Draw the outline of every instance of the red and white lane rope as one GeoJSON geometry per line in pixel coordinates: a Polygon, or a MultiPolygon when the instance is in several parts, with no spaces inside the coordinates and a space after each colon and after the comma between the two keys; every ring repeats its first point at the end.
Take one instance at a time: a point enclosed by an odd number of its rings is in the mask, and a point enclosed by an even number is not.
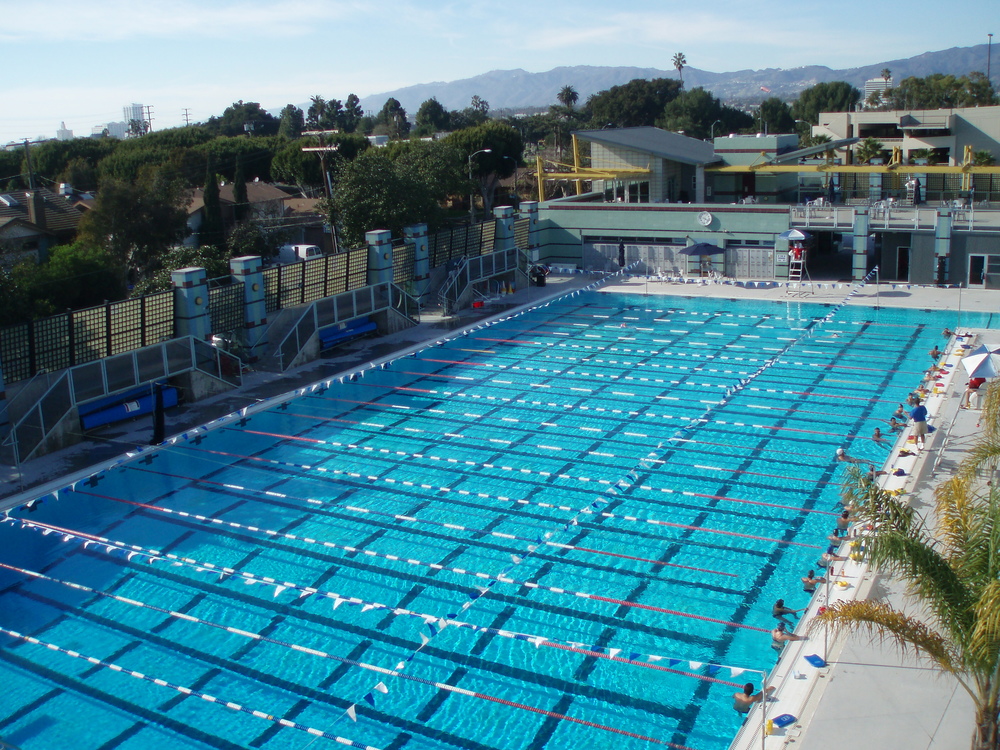
{"type": "MultiPolygon", "coordinates": [[[[390,450],[352,444],[340,444],[336,442],[261,431],[245,430],[243,432],[314,444],[321,444],[351,447],[379,454],[387,454],[405,457],[425,458],[429,460],[487,468],[497,468],[522,474],[571,479],[583,482],[592,482],[609,487],[621,486],[621,480],[616,482],[601,479],[595,480],[585,477],[573,477],[569,475],[546,472],[493,464],[390,450]]],[[[782,545],[798,546],[816,549],[822,548],[814,545],[773,538],[747,534],[708,527],[680,524],[654,519],[647,519],[604,512],[595,512],[592,507],[583,509],[524,501],[525,504],[570,511],[576,513],[604,517],[673,528],[703,531],[707,533],[751,539],[782,545]]],[[[206,449],[197,449],[198,451],[238,458],[253,462],[284,466],[303,471],[350,474],[339,470],[329,470],[322,466],[316,466],[229,452],[206,449]]],[[[781,475],[761,474],[750,472],[740,472],[765,477],[781,477],[781,475]]],[[[723,471],[720,467],[695,466],[699,468],[723,471]]],[[[646,458],[647,463],[662,463],[659,459],[646,458]]],[[[840,485],[836,482],[829,481],[821,483],[840,485]]],[[[393,483],[392,478],[387,478],[382,481],[393,483]]],[[[424,486],[414,483],[409,483],[413,486],[424,486]]],[[[498,498],[509,502],[509,498],[498,498]]],[[[408,483],[400,481],[405,487],[408,483]]],[[[467,493],[478,495],[483,493],[467,493]]]]}
{"type": "Polygon", "coordinates": [[[77,651],[64,648],[52,643],[8,629],[0,627],[0,633],[77,659],[81,659],[91,664],[174,690],[179,693],[219,705],[234,711],[246,713],[282,726],[299,730],[314,736],[332,740],[340,744],[364,750],[379,750],[378,748],[286,719],[214,696],[158,678],[83,654],[77,651]]]}
{"type": "MultiPolygon", "coordinates": [[[[497,575],[403,557],[335,543],[217,519],[161,509],[168,512],[193,518],[202,522],[244,530],[276,538],[281,538],[416,567],[422,567],[488,582],[488,588],[498,583],[611,604],[631,608],[759,632],[770,632],[768,629],[648,604],[516,579],[504,574],[497,575]]],[[[164,559],[226,575],[238,575],[234,569],[167,553],[58,526],[8,516],[4,517],[29,528],[59,533],[69,537],[92,542],[111,548],[129,551],[154,559],[164,559]]],[[[238,574],[243,578],[274,585],[277,591],[289,589],[317,594],[322,592],[312,587],[305,587],[300,584],[247,574],[238,574]]],[[[469,595],[471,599],[461,607],[466,608],[484,592],[481,585],[479,593],[469,595]]],[[[519,564],[523,559],[513,555],[514,565],[519,564]]]]}
{"type": "MultiPolygon", "coordinates": [[[[742,687],[742,683],[720,679],[713,676],[727,669],[735,679],[748,669],[709,662],[647,654],[630,651],[628,657],[619,656],[626,649],[607,647],[589,647],[581,643],[480,626],[453,620],[438,619],[399,608],[391,611],[394,616],[413,615],[426,622],[435,621],[442,629],[447,626],[462,628],[528,643],[536,648],[547,647],[588,657],[610,661],[734,687],[742,687]],[[706,668],[713,674],[705,675],[672,668],[684,662],[693,670],[706,668]],[[665,661],[671,666],[662,666],[656,662],[665,661]]],[[[435,682],[378,666],[338,656],[327,652],[236,628],[151,604],[16,566],[0,563],[0,567],[29,577],[54,583],[70,588],[113,600],[126,605],[158,612],[173,618],[222,630],[234,635],[276,645],[313,656],[331,660],[388,676],[398,676],[410,681],[437,686],[435,682]]]]}
{"type": "MultiPolygon", "coordinates": [[[[432,521],[407,515],[390,513],[355,505],[327,503],[271,491],[261,491],[244,488],[235,485],[159,472],[150,472],[163,476],[238,490],[253,495],[265,495],[264,501],[278,497],[311,503],[323,506],[325,510],[340,510],[358,514],[390,518],[405,524],[422,524],[444,529],[484,535],[494,538],[512,541],[538,542],[534,538],[466,526],[459,524],[432,521]]],[[[664,561],[551,541],[543,541],[542,545],[563,550],[572,551],[640,562],[656,566],[676,568],[737,578],[737,574],[671,563],[664,561]]],[[[157,511],[164,511],[161,506],[146,504],[109,495],[89,492],[78,487],[75,491],[79,494],[87,495],[157,511]]],[[[627,574],[631,571],[618,571],[627,574]]],[[[574,564],[570,558],[569,563],[574,564]]]]}

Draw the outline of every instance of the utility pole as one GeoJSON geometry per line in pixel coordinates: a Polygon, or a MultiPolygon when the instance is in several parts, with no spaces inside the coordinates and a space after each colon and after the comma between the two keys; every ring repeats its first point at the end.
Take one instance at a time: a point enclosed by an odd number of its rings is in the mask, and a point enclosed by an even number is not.
{"type": "Polygon", "coordinates": [[[26,138],[24,141],[24,145],[26,164],[28,172],[28,176],[29,190],[34,190],[35,188],[34,179],[29,147],[29,142],[26,138]]]}
{"type": "Polygon", "coordinates": [[[339,145],[331,145],[333,146],[303,147],[301,151],[315,153],[319,156],[321,163],[321,169],[323,173],[327,197],[330,208],[331,215],[330,216],[334,254],[340,251],[337,233],[336,218],[333,212],[333,206],[332,185],[329,172],[326,167],[326,155],[335,153],[339,150],[339,145]]]}
{"type": "Polygon", "coordinates": [[[153,119],[152,116],[152,105],[145,105],[144,110],[145,108],[146,119],[145,117],[148,127],[148,132],[152,132],[152,123],[153,119]]]}
{"type": "Polygon", "coordinates": [[[183,108],[183,115],[185,122],[185,127],[190,125],[190,108],[183,108]]]}

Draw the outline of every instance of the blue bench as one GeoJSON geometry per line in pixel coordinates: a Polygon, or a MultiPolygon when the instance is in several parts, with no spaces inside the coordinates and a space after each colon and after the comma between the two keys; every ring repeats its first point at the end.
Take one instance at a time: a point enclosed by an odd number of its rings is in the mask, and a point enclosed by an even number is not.
{"type": "Polygon", "coordinates": [[[319,329],[318,334],[320,342],[320,350],[324,351],[351,340],[362,337],[377,330],[377,325],[367,317],[361,317],[340,324],[319,329]]]}
{"type": "MultiPolygon", "coordinates": [[[[83,430],[88,430],[143,415],[153,413],[155,406],[155,401],[151,387],[147,385],[80,405],[78,409],[83,430]]],[[[162,388],[164,408],[177,406],[179,394],[177,388],[169,385],[162,388]]]]}

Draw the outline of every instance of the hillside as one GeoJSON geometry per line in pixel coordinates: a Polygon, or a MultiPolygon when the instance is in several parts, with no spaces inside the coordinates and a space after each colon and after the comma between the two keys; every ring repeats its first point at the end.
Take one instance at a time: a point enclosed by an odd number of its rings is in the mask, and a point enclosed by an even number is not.
{"type": "MultiPolygon", "coordinates": [[[[579,94],[581,104],[593,94],[638,78],[677,77],[677,70],[631,67],[570,66],[533,74],[522,69],[491,71],[474,77],[454,81],[419,84],[362,98],[362,108],[378,112],[389,97],[397,98],[412,118],[422,102],[434,96],[446,109],[462,109],[468,106],[473,96],[477,95],[489,102],[492,110],[545,107],[556,102],[556,94],[564,85],[572,85],[579,94]]],[[[790,69],[743,70],[724,73],[716,73],[689,67],[683,69],[685,88],[703,87],[724,101],[758,101],[771,95],[793,100],[803,89],[820,82],[844,80],[860,88],[867,79],[879,77],[883,68],[891,69],[896,82],[910,76],[924,76],[934,73],[961,75],[986,68],[987,44],[925,53],[910,58],[885,61],[855,68],[836,70],[821,66],[808,66],[790,69]]]]}

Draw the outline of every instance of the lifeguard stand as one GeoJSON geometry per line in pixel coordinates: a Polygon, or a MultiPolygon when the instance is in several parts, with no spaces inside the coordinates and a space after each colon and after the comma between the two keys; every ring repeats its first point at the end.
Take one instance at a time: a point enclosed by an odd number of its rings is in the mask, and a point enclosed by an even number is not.
{"type": "Polygon", "coordinates": [[[789,265],[788,278],[789,282],[800,282],[804,277],[811,282],[811,278],[806,267],[806,250],[804,246],[801,242],[793,242],[789,249],[789,265]]]}

